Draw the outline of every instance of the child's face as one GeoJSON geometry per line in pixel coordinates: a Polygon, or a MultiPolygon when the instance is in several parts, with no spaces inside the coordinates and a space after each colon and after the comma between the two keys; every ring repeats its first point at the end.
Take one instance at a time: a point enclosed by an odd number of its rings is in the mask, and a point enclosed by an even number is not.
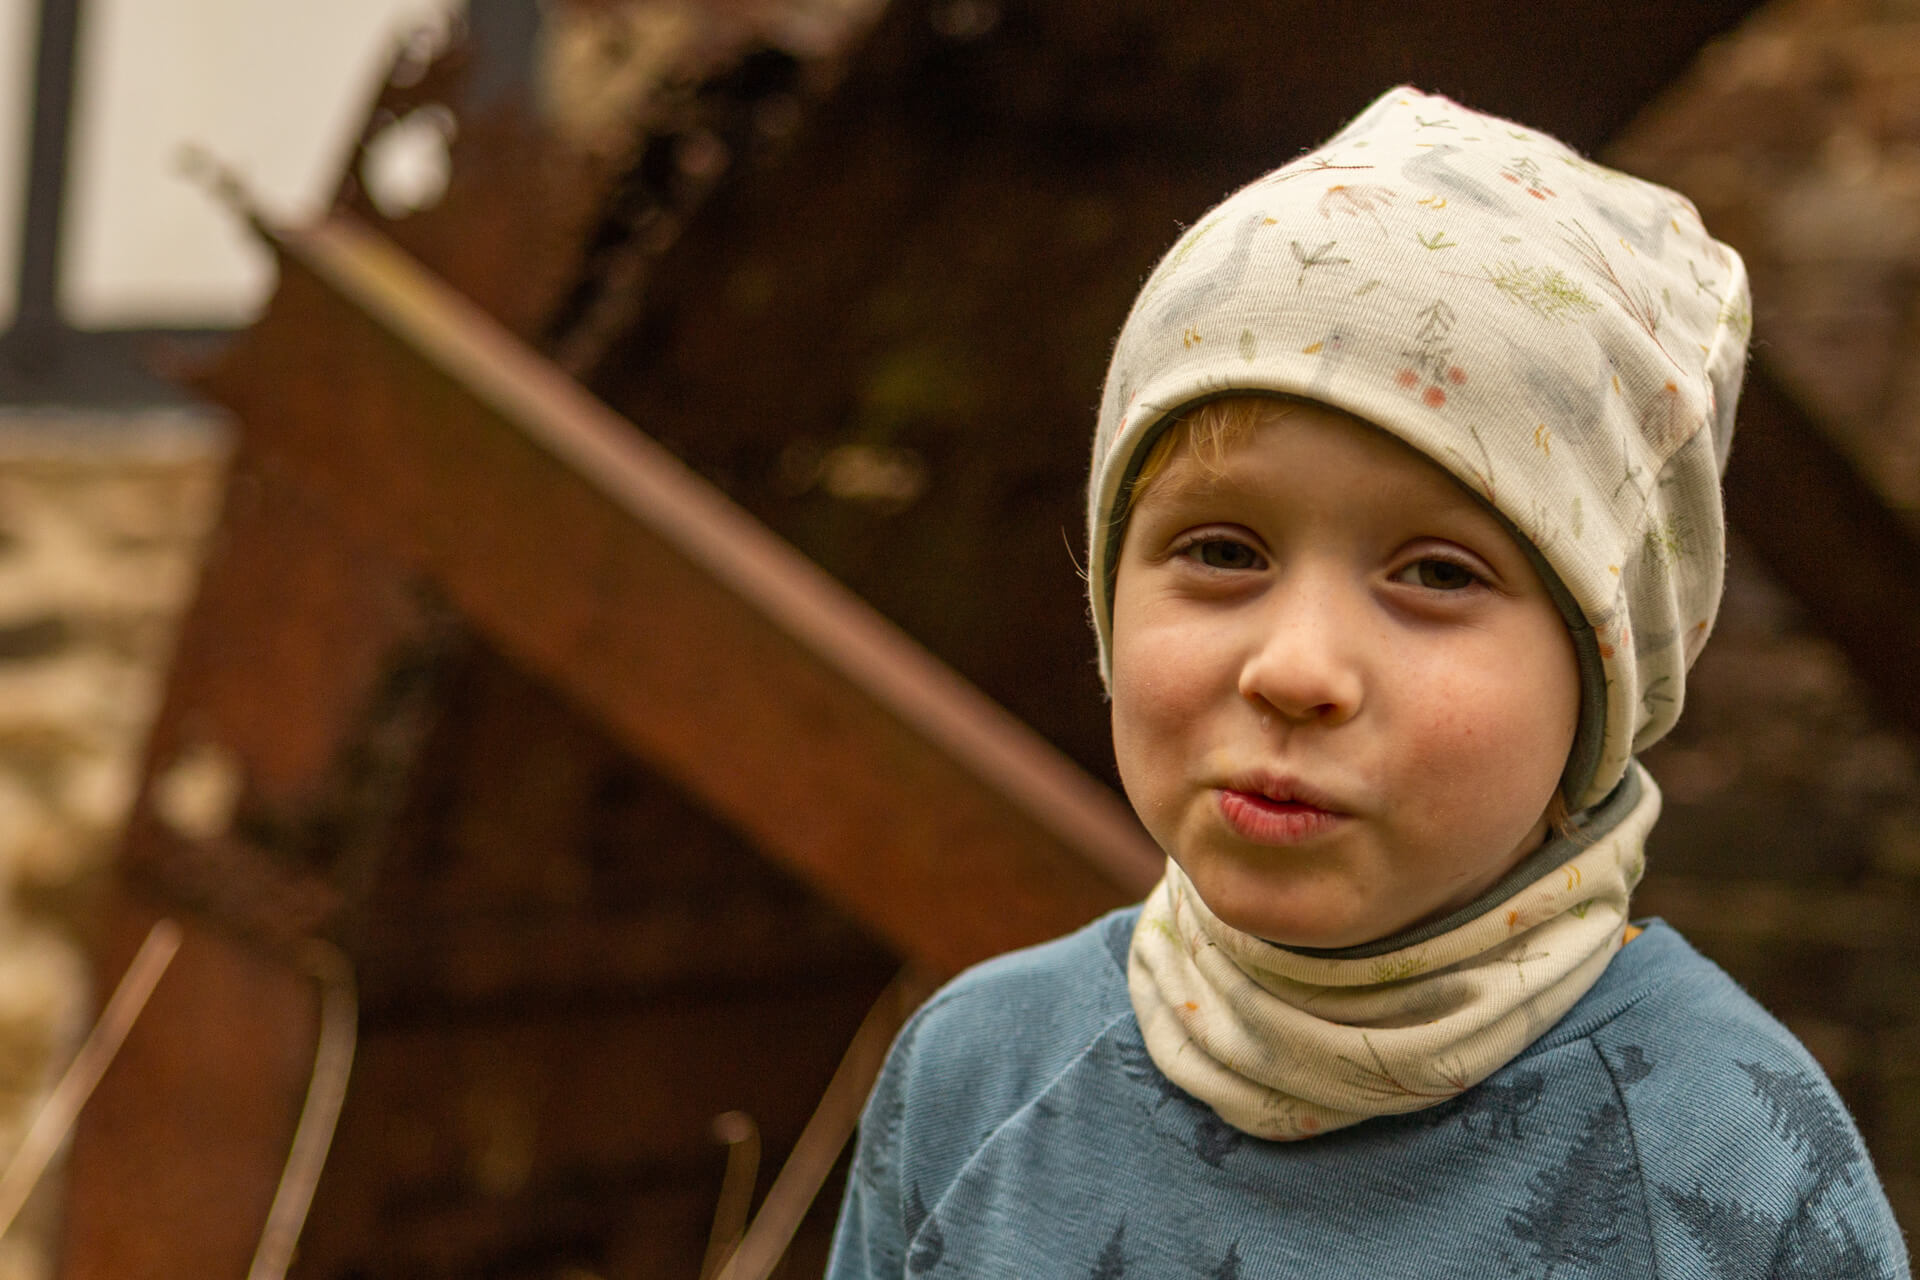
{"type": "Polygon", "coordinates": [[[1471,902],[1543,841],[1550,803],[1573,741],[1581,694],[1573,642],[1539,574],[1497,520],[1435,464],[1386,434],[1327,407],[1281,405],[1212,469],[1181,448],[1140,496],[1127,527],[1117,567],[1112,640],[1113,726],[1119,769],[1129,797],[1152,835],[1185,870],[1210,908],[1230,926],[1289,946],[1342,947],[1373,941],[1471,902]]]}

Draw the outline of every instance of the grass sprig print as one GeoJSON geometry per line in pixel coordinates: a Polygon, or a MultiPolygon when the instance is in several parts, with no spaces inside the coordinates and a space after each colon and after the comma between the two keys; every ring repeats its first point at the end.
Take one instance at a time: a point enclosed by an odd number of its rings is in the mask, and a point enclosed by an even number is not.
{"type": "Polygon", "coordinates": [[[1402,1079],[1388,1066],[1369,1037],[1362,1035],[1362,1041],[1371,1059],[1370,1064],[1343,1057],[1339,1059],[1355,1072],[1355,1088],[1381,1098],[1410,1098],[1440,1100],[1452,1098],[1464,1092],[1472,1083],[1458,1062],[1435,1061],[1434,1068],[1440,1082],[1438,1086],[1422,1085],[1402,1079]]]}
{"type": "Polygon", "coordinates": [[[1510,301],[1525,307],[1543,319],[1559,321],[1590,313],[1598,308],[1598,303],[1574,281],[1556,268],[1524,265],[1510,260],[1505,262],[1483,264],[1483,278],[1510,301]]]}
{"type": "Polygon", "coordinates": [[[1660,337],[1661,317],[1660,305],[1646,285],[1637,280],[1630,284],[1621,278],[1595,235],[1577,219],[1569,223],[1560,223],[1567,244],[1594,275],[1598,284],[1619,303],[1628,316],[1640,327],[1675,367],[1679,367],[1665,347],[1660,337]]]}
{"type": "Polygon", "coordinates": [[[1326,242],[1309,251],[1304,249],[1298,240],[1290,241],[1291,250],[1300,267],[1295,286],[1301,288],[1308,272],[1314,268],[1326,266],[1349,265],[1352,259],[1334,256],[1332,252],[1338,244],[1337,240],[1326,242]]]}
{"type": "Polygon", "coordinates": [[[1369,971],[1369,978],[1376,983],[1387,983],[1401,981],[1423,972],[1429,965],[1423,957],[1408,955],[1380,957],[1374,960],[1369,971]]]}

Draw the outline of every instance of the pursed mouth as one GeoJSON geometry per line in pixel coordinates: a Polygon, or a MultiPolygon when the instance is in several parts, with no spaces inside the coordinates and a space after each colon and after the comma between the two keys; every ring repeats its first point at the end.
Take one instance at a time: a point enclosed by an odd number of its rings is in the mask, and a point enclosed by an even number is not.
{"type": "Polygon", "coordinates": [[[1347,821],[1347,815],[1320,805],[1287,791],[1282,791],[1278,797],[1263,791],[1224,787],[1217,790],[1217,809],[1222,819],[1234,834],[1250,843],[1272,846],[1285,846],[1298,844],[1331,831],[1347,821]]]}
{"type": "Polygon", "coordinates": [[[1295,846],[1323,835],[1345,824],[1351,816],[1339,799],[1291,775],[1273,771],[1251,770],[1229,776],[1215,788],[1216,810],[1232,834],[1249,843],[1273,847],[1295,846]]]}
{"type": "Polygon", "coordinates": [[[1223,795],[1230,794],[1243,798],[1249,805],[1278,812],[1318,812],[1336,816],[1345,816],[1346,810],[1337,800],[1316,788],[1289,777],[1248,773],[1230,778],[1219,789],[1223,795]]]}

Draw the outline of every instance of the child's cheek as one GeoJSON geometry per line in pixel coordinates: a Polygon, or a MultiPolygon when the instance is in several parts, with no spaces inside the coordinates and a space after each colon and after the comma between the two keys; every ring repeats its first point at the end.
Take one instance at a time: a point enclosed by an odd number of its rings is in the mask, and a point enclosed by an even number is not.
{"type": "Polygon", "coordinates": [[[1516,781],[1540,770],[1532,759],[1541,746],[1531,724],[1536,717],[1527,707],[1524,681],[1481,676],[1456,664],[1438,664],[1416,676],[1418,694],[1409,698],[1404,770],[1427,781],[1416,786],[1432,821],[1473,823],[1475,814],[1484,815],[1514,789],[1516,781]]]}
{"type": "Polygon", "coordinates": [[[1549,671],[1510,661],[1503,665],[1477,662],[1437,665],[1420,675],[1420,696],[1410,696],[1401,777],[1413,802],[1402,813],[1431,837],[1458,840],[1462,857],[1473,858],[1512,850],[1537,825],[1559,780],[1571,745],[1572,723],[1549,671]]]}

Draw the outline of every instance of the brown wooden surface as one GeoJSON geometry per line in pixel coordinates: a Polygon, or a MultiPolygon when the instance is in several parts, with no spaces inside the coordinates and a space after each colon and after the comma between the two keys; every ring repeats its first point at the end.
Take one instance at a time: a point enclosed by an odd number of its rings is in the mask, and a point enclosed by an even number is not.
{"type": "Polygon", "coordinates": [[[602,719],[616,735],[912,960],[937,973],[1061,932],[1145,889],[1161,861],[1119,802],[557,371],[378,237],[345,220],[283,237],[283,285],[267,318],[244,339],[218,391],[354,535],[382,543],[440,584],[456,608],[504,650],[602,719]]]}

